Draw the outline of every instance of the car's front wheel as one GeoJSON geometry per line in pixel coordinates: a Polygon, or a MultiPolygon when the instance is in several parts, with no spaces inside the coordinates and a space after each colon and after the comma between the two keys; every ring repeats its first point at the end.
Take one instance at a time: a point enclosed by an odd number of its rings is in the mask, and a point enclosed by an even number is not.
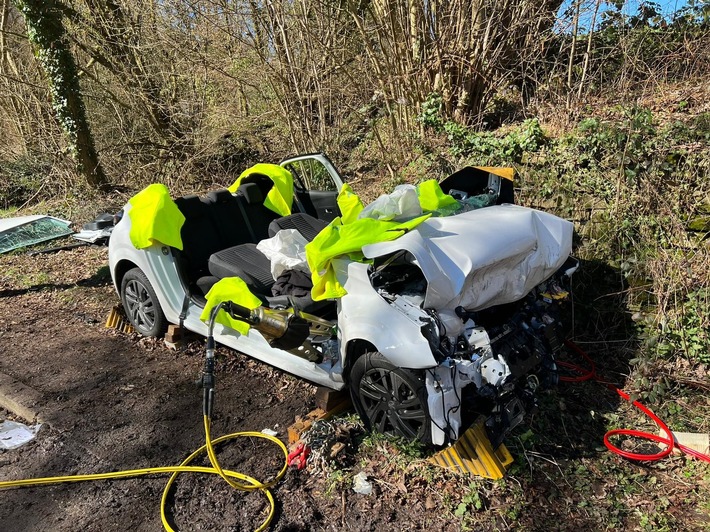
{"type": "Polygon", "coordinates": [[[368,428],[383,433],[402,437],[411,440],[418,440],[427,445],[431,445],[431,418],[428,411],[426,389],[423,377],[413,371],[395,366],[379,352],[364,354],[355,361],[350,374],[350,387],[352,400],[359,414],[368,428]]]}
{"type": "Polygon", "coordinates": [[[155,291],[145,274],[138,268],[133,268],[124,275],[121,284],[121,299],[126,313],[130,322],[139,333],[145,336],[152,336],[157,337],[161,336],[166,332],[168,324],[167,320],[160,305],[155,291]]]}

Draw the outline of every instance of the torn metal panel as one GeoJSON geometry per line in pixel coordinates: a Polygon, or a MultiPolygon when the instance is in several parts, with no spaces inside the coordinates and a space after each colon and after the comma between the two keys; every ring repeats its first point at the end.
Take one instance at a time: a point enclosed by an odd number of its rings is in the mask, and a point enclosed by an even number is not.
{"type": "Polygon", "coordinates": [[[85,229],[72,235],[74,238],[90,244],[104,245],[108,243],[113,227],[96,230],[87,230],[85,229]]]}
{"type": "Polygon", "coordinates": [[[10,420],[7,420],[0,423],[0,449],[9,450],[18,448],[34,439],[42,424],[38,424],[30,426],[10,420]]]}
{"type": "MultiPolygon", "coordinates": [[[[107,213],[101,213],[96,219],[89,223],[83,224],[81,231],[74,234],[73,238],[80,240],[87,243],[99,245],[107,245],[114,226],[114,215],[107,213]]],[[[118,220],[122,214],[117,215],[118,220]]]]}

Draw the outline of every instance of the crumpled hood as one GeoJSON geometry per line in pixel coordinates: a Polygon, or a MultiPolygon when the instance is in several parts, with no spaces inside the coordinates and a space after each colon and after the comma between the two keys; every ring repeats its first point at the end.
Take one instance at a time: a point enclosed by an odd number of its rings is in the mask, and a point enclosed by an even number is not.
{"type": "Polygon", "coordinates": [[[451,309],[460,306],[472,311],[519,300],[558,269],[571,253],[573,229],[573,223],[548,213],[515,205],[499,205],[471,211],[453,216],[428,219],[410,232],[395,240],[365,246],[362,251],[368,259],[384,256],[400,250],[407,250],[414,256],[428,283],[424,304],[426,308],[451,309]]]}

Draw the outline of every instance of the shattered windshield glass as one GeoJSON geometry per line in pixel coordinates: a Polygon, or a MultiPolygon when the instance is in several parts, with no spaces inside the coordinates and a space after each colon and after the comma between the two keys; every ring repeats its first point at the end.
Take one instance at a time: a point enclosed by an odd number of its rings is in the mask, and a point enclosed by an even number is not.
{"type": "Polygon", "coordinates": [[[0,254],[20,248],[33,245],[42,242],[62,237],[73,233],[69,226],[70,222],[47,216],[29,216],[0,220],[0,254]]]}

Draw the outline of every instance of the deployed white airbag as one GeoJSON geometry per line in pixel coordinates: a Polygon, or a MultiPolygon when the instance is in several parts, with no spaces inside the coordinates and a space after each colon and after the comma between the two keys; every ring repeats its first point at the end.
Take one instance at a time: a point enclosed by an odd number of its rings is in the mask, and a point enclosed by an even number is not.
{"type": "Polygon", "coordinates": [[[273,237],[260,241],[257,245],[257,249],[263,253],[271,262],[271,269],[272,277],[276,280],[284,271],[292,269],[300,270],[310,275],[310,271],[307,264],[306,258],[305,247],[308,242],[296,229],[282,229],[273,237]]]}
{"type": "Polygon", "coordinates": [[[384,256],[400,250],[407,250],[414,256],[428,283],[424,304],[426,308],[443,309],[461,306],[472,311],[519,300],[558,269],[571,253],[573,229],[572,223],[551,214],[515,205],[500,205],[446,217],[430,218],[410,232],[395,240],[365,246],[362,251],[368,259],[384,256]]]}

